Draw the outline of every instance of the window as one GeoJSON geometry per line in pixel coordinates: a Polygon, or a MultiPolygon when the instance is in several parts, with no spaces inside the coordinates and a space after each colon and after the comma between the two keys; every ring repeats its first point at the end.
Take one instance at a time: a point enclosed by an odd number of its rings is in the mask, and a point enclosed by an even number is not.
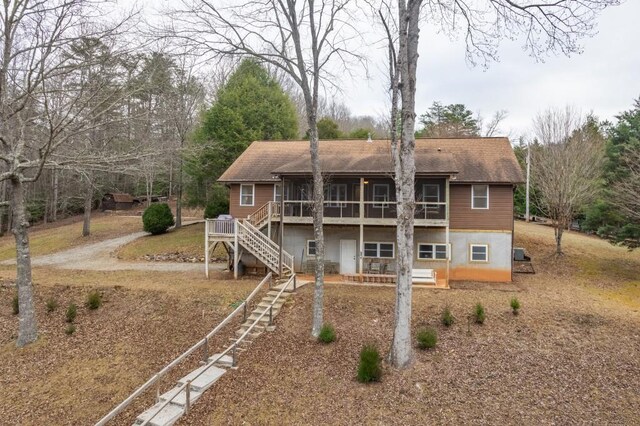
{"type": "Polygon", "coordinates": [[[316,244],[315,240],[307,240],[307,255],[310,256],[315,256],[316,254],[316,244]]]}
{"type": "Polygon", "coordinates": [[[437,184],[423,184],[423,202],[432,203],[436,203],[440,201],[440,186],[437,184]]]}
{"type": "Polygon", "coordinates": [[[439,244],[423,243],[419,243],[418,246],[418,259],[427,260],[447,260],[447,249],[446,244],[439,244]]]}
{"type": "Polygon", "coordinates": [[[388,207],[387,203],[389,200],[389,184],[373,184],[373,201],[378,203],[374,203],[373,206],[375,208],[384,208],[388,207]]]}
{"type": "Polygon", "coordinates": [[[346,207],[346,203],[343,202],[347,199],[347,184],[330,184],[329,198],[330,203],[329,204],[330,207],[346,207]]]}
{"type": "MultiPolygon", "coordinates": [[[[281,184],[275,184],[274,187],[274,195],[273,199],[276,203],[281,201],[281,184]]],[[[285,186],[285,192],[284,190],[285,200],[289,200],[289,186],[285,186]]]]}
{"type": "Polygon", "coordinates": [[[488,245],[484,245],[472,244],[470,247],[470,262],[488,262],[488,245]]]}
{"type": "Polygon", "coordinates": [[[472,185],[472,209],[489,209],[489,185],[472,185]]]}
{"type": "Polygon", "coordinates": [[[374,242],[364,242],[364,257],[377,258],[394,258],[394,243],[374,242]]]}
{"type": "Polygon", "coordinates": [[[255,186],[252,184],[240,184],[240,206],[254,206],[254,194],[255,186]]]}

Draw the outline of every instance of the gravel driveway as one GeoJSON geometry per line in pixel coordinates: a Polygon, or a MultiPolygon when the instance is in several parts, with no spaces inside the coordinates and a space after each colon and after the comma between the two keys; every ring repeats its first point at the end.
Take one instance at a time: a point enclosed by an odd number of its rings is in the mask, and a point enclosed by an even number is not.
{"type": "MultiPolygon", "coordinates": [[[[168,271],[194,271],[204,273],[204,264],[197,263],[138,262],[127,262],[117,259],[113,254],[116,249],[148,234],[142,231],[124,236],[78,247],[47,255],[32,257],[32,266],[47,266],[64,269],[104,271],[129,270],[168,271]]],[[[227,265],[215,263],[210,265],[210,268],[224,270],[227,265]]],[[[15,259],[0,262],[4,265],[15,264],[15,259]]]]}

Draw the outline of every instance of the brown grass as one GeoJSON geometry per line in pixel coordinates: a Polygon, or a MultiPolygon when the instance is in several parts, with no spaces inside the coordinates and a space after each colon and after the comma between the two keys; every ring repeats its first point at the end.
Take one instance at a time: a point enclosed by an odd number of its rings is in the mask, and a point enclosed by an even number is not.
{"type": "MultiPolygon", "coordinates": [[[[33,256],[45,255],[74,247],[80,245],[102,241],[136,232],[142,231],[142,223],[140,217],[129,217],[95,214],[91,222],[91,235],[87,237],[82,237],[82,222],[76,219],[63,221],[61,226],[54,224],[36,226],[29,233],[31,252],[33,256]]],[[[10,233],[0,238],[0,261],[15,258],[15,243],[14,236],[10,233]]]]}

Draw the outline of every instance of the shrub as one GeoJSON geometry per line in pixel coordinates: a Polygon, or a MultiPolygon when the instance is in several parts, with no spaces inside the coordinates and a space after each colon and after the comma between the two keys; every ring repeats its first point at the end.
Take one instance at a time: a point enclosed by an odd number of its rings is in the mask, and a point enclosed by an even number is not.
{"type": "Polygon", "coordinates": [[[357,378],[359,382],[364,383],[379,381],[381,377],[380,356],[377,348],[373,345],[365,345],[360,353],[360,361],[357,374],[357,378]]]}
{"type": "Polygon", "coordinates": [[[423,350],[428,349],[435,348],[437,341],[437,333],[435,329],[430,328],[426,328],[418,331],[417,336],[418,347],[423,350]]]}
{"type": "Polygon", "coordinates": [[[216,218],[222,214],[227,214],[229,211],[229,203],[228,198],[224,200],[220,200],[211,202],[206,205],[204,212],[204,219],[216,218]]]}
{"type": "Polygon", "coordinates": [[[13,315],[18,315],[19,313],[19,299],[18,294],[15,294],[12,300],[12,309],[13,315]]]}
{"type": "Polygon", "coordinates": [[[318,339],[321,342],[327,344],[332,342],[335,341],[336,337],[335,330],[333,326],[329,323],[325,323],[322,327],[319,334],[318,339]]]}
{"type": "Polygon", "coordinates": [[[51,298],[46,301],[46,308],[49,313],[53,312],[57,309],[58,305],[58,303],[55,299],[51,298]]]}
{"type": "Polygon", "coordinates": [[[70,303],[66,312],[66,321],[69,323],[73,323],[77,315],[77,306],[73,303],[70,303]]]}
{"type": "Polygon", "coordinates": [[[65,330],[65,332],[67,335],[71,335],[75,333],[76,329],[75,325],[71,324],[69,324],[65,330]]]}
{"type": "Polygon", "coordinates": [[[102,302],[102,297],[100,293],[98,291],[94,290],[89,293],[86,304],[89,309],[94,310],[98,309],[101,306],[102,302]]]}
{"type": "Polygon", "coordinates": [[[174,219],[170,207],[165,203],[160,203],[158,204],[153,204],[146,209],[142,215],[143,227],[144,231],[148,232],[154,235],[165,233],[169,227],[174,225],[174,219]]]}
{"type": "Polygon", "coordinates": [[[444,326],[448,327],[452,325],[455,321],[455,317],[453,316],[449,307],[448,306],[443,310],[441,321],[444,326]]]}
{"type": "Polygon", "coordinates": [[[476,303],[473,314],[474,320],[477,324],[483,324],[486,318],[486,314],[484,306],[480,303],[476,303]]]}
{"type": "Polygon", "coordinates": [[[511,307],[514,315],[518,315],[520,307],[521,306],[519,300],[515,297],[511,299],[510,304],[511,307]]]}

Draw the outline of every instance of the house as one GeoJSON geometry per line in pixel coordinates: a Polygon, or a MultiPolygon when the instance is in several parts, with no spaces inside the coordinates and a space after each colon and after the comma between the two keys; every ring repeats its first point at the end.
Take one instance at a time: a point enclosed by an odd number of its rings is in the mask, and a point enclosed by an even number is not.
{"type": "MultiPolygon", "coordinates": [[[[414,238],[414,269],[434,269],[440,279],[508,282],[512,280],[513,206],[515,185],[523,181],[522,173],[508,138],[416,139],[415,158],[416,167],[415,186],[416,200],[414,238]]],[[[312,177],[308,141],[259,141],[251,144],[218,180],[230,188],[230,213],[236,220],[223,224],[207,223],[207,252],[212,242],[224,241],[234,253],[235,265],[240,259],[246,265],[263,266],[276,272],[287,273],[311,270],[316,258],[312,224],[311,197],[312,177]]],[[[327,140],[320,142],[321,168],[325,176],[324,229],[326,253],[326,273],[346,276],[379,274],[394,275],[396,254],[396,200],[389,140],[327,140]]]]}
{"type": "Polygon", "coordinates": [[[102,210],[128,210],[132,208],[134,204],[134,198],[130,194],[124,193],[106,193],[103,197],[101,202],[102,210]]]}

